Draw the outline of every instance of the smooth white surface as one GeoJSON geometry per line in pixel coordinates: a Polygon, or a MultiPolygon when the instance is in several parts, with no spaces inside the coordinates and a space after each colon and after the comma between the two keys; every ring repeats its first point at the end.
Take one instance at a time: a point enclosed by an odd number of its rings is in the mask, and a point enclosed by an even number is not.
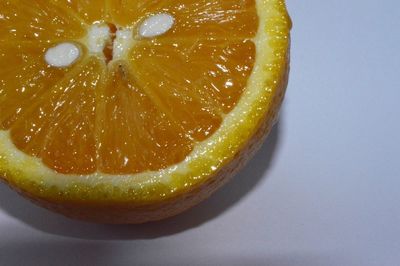
{"type": "Polygon", "coordinates": [[[161,35],[165,33],[171,29],[173,27],[175,19],[172,15],[164,13],[160,13],[162,14],[158,14],[151,16],[144,21],[139,28],[139,32],[140,36],[147,38],[154,37],[161,35]]]}
{"type": "Polygon", "coordinates": [[[67,67],[71,65],[78,59],[80,55],[80,51],[78,47],[75,45],[71,43],[61,43],[57,45],[48,49],[45,54],[45,60],[50,66],[57,67],[67,67]]]}
{"type": "Polygon", "coordinates": [[[4,185],[0,185],[0,264],[9,265],[144,265],[257,265],[280,266],[323,266],[327,265],[386,266],[398,265],[400,260],[400,103],[400,57],[399,48],[400,2],[392,0],[382,2],[369,0],[304,1],[287,0],[294,24],[292,39],[292,58],[290,82],[280,122],[260,152],[234,180],[206,202],[182,215],[167,221],[143,226],[114,226],[94,225],[72,221],[39,208],[17,196],[4,185]]]}

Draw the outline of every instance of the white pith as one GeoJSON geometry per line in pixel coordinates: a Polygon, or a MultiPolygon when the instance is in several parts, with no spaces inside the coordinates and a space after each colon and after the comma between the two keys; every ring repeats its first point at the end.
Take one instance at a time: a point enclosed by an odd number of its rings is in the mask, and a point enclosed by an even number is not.
{"type": "Polygon", "coordinates": [[[91,26],[88,32],[86,44],[88,49],[90,53],[103,53],[103,51],[106,45],[111,42],[111,34],[109,26],[105,25],[94,25],[92,26],[91,26]]]}
{"type": "MultiPolygon", "coordinates": [[[[112,60],[120,60],[125,56],[134,43],[132,28],[119,28],[115,33],[114,39],[109,26],[105,24],[95,24],[90,27],[86,39],[83,41],[91,54],[97,54],[102,56],[103,52],[107,45],[112,45],[112,60]]],[[[172,28],[175,20],[173,16],[165,13],[153,15],[144,20],[139,26],[138,31],[140,37],[147,38],[159,36],[164,34],[172,28]]]]}
{"type": "Polygon", "coordinates": [[[119,30],[116,32],[116,36],[113,45],[113,59],[116,60],[122,59],[124,58],[131,47],[134,41],[133,42],[133,37],[132,30],[127,29],[125,30],[119,30]]]}

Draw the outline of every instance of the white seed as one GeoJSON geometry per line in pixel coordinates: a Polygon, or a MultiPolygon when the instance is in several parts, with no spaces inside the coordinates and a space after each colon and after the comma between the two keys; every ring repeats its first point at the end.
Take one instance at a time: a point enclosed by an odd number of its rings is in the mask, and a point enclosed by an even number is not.
{"type": "Polygon", "coordinates": [[[161,13],[163,14],[158,14],[151,16],[144,21],[141,25],[139,29],[139,32],[140,36],[147,38],[158,36],[163,34],[170,30],[173,26],[175,21],[174,17],[172,15],[165,13],[161,13]]]}
{"type": "Polygon", "coordinates": [[[79,58],[80,54],[80,50],[75,44],[71,43],[62,43],[48,49],[45,54],[45,60],[48,64],[52,66],[61,68],[70,66],[71,65],[79,58]]]}

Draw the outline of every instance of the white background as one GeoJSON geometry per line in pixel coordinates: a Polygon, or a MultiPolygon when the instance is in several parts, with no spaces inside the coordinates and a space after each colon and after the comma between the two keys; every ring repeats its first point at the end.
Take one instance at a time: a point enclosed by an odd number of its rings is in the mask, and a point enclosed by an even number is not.
{"type": "Polygon", "coordinates": [[[355,265],[370,266],[400,265],[400,104],[400,59],[399,52],[400,2],[396,0],[377,1],[367,0],[287,0],[294,24],[292,39],[292,68],[287,96],[279,123],[261,150],[245,169],[232,182],[203,204],[178,217],[160,223],[138,226],[117,226],[95,225],[72,221],[37,207],[21,198],[4,185],[0,184],[0,265],[142,265],[267,265],[276,266],[355,265]]]}

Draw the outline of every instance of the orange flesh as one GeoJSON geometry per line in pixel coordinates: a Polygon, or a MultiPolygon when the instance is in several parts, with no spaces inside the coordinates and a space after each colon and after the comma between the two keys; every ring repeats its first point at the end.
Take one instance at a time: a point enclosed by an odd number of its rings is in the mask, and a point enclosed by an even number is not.
{"type": "Polygon", "coordinates": [[[223,121],[223,116],[231,111],[242,95],[255,61],[255,45],[251,40],[255,35],[258,28],[258,19],[254,0],[235,1],[231,0],[164,0],[120,1],[80,0],[22,0],[18,1],[0,1],[0,130],[10,130],[12,141],[22,152],[39,158],[50,168],[65,174],[89,174],[98,171],[109,174],[128,174],[161,169],[181,161],[191,152],[195,143],[205,140],[217,130],[223,121]],[[80,40],[86,36],[88,27],[98,21],[121,27],[133,27],[135,42],[126,59],[119,61],[112,61],[112,51],[106,50],[103,56],[90,54],[80,40]],[[67,68],[57,68],[47,65],[43,58],[46,50],[59,42],[76,42],[83,54],[77,63],[67,68]],[[150,39],[144,39],[137,35],[138,24],[150,15],[161,12],[172,14],[175,19],[175,26],[164,35],[150,39]]]}

